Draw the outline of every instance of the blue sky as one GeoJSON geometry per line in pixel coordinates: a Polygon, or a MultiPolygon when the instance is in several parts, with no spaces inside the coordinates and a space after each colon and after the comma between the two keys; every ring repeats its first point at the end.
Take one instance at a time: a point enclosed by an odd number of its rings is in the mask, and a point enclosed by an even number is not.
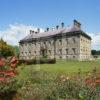
{"type": "MultiPolygon", "coordinates": [[[[87,32],[93,37],[96,36],[94,40],[93,38],[93,43],[94,43],[92,47],[94,49],[100,49],[100,42],[98,39],[99,36],[100,38],[100,20],[99,22],[100,16],[100,0],[0,0],[0,34],[2,34],[3,32],[3,35],[0,35],[0,36],[4,36],[4,33],[8,33],[7,32],[8,30],[11,31],[13,27],[14,28],[24,27],[25,25],[25,28],[28,27],[28,29],[36,27],[44,28],[49,27],[53,27],[59,24],[63,21],[65,24],[66,25],[71,25],[74,19],[75,19],[79,20],[82,24],[82,29],[87,32]]],[[[22,34],[26,35],[24,33],[20,33],[24,31],[20,31],[19,33],[20,28],[17,32],[17,33],[12,32],[11,34],[22,34]]],[[[7,40],[11,41],[10,38],[7,40]]],[[[16,41],[17,43],[17,40],[16,41]]]]}

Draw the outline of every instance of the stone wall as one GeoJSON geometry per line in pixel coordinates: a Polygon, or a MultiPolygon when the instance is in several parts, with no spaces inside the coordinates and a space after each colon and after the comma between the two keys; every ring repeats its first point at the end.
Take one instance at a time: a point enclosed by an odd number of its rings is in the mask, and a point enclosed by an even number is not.
{"type": "Polygon", "coordinates": [[[39,58],[43,57],[43,51],[49,59],[50,58],[62,59],[73,60],[86,60],[90,58],[91,52],[91,40],[81,35],[75,35],[69,36],[66,35],[62,36],[53,38],[45,39],[44,39],[34,42],[35,41],[30,42],[20,43],[20,59],[30,59],[39,58]]]}

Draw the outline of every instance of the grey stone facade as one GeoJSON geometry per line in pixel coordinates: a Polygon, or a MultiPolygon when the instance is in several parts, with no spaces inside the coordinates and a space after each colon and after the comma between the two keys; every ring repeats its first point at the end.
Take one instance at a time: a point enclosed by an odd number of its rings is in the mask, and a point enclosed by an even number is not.
{"type": "Polygon", "coordinates": [[[38,59],[43,57],[60,59],[75,60],[86,60],[90,59],[91,53],[91,37],[87,35],[84,31],[81,30],[81,25],[78,21],[74,20],[74,22],[73,26],[69,27],[64,27],[64,23],[61,24],[61,27],[57,26],[56,27],[55,29],[51,29],[47,28],[48,29],[44,32],[40,33],[39,30],[39,28],[37,32],[35,32],[31,30],[29,35],[24,38],[25,39],[20,40],[19,44],[20,52],[20,59],[38,59]]]}

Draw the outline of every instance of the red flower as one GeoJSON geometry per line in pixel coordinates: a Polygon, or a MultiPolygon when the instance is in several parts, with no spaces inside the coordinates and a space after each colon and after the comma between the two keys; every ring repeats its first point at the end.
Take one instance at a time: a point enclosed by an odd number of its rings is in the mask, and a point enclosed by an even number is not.
{"type": "Polygon", "coordinates": [[[17,65],[18,61],[18,60],[15,56],[11,58],[10,65],[11,68],[15,69],[17,65]]]}
{"type": "Polygon", "coordinates": [[[5,70],[5,75],[13,77],[14,76],[15,76],[14,72],[11,70],[7,70],[6,72],[5,70]]]}
{"type": "Polygon", "coordinates": [[[97,77],[96,79],[96,83],[100,83],[100,77],[97,77]]]}
{"type": "Polygon", "coordinates": [[[2,77],[0,77],[0,81],[5,81],[6,79],[2,77]]]}

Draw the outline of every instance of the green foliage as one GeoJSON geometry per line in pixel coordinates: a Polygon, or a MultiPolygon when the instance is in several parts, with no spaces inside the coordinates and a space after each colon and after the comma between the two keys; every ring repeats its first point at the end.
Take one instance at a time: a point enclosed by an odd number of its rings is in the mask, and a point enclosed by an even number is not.
{"type": "MultiPolygon", "coordinates": [[[[95,87],[92,85],[94,84],[88,85],[85,83],[85,79],[89,76],[90,78],[94,78],[96,74],[96,68],[94,68],[91,74],[87,75],[87,74],[83,76],[82,73],[83,70],[79,67],[78,68],[80,62],[67,62],[66,65],[68,64],[69,67],[66,66],[67,69],[66,70],[70,67],[76,64],[76,66],[71,68],[74,69],[76,68],[78,74],[70,75],[72,74],[68,75],[65,73],[63,73],[59,71],[59,65],[61,68],[66,68],[61,66],[65,66],[65,62],[62,61],[62,62],[55,64],[56,65],[55,68],[53,63],[52,65],[47,64],[43,64],[42,66],[48,69],[50,67],[52,70],[52,72],[47,70],[45,72],[43,68],[38,70],[35,68],[39,67],[39,65],[35,65],[27,66],[28,65],[23,66],[19,66],[17,70],[19,70],[19,74],[20,73],[16,78],[12,78],[6,82],[1,82],[0,85],[1,96],[3,92],[4,94],[2,95],[12,92],[10,91],[15,91],[19,94],[21,99],[19,100],[69,100],[96,100],[97,96],[99,99],[99,95],[98,94],[100,89],[97,85],[97,87],[95,87]],[[56,66],[59,72],[54,73],[53,70],[55,70],[56,66]],[[44,66],[46,65],[46,67],[44,66]],[[48,65],[49,65],[48,67],[47,66],[48,65]]],[[[90,65],[89,66],[94,64],[96,62],[91,63],[91,62],[88,62],[88,64],[90,63],[90,65]]],[[[81,65],[81,67],[85,67],[83,62],[83,65],[81,65]]],[[[86,61],[86,64],[88,67],[87,63],[86,61]]],[[[82,64],[82,62],[80,63],[82,64]]],[[[62,69],[64,70],[66,69],[62,69]]]]}
{"type": "Polygon", "coordinates": [[[14,50],[15,50],[12,46],[7,44],[2,38],[0,41],[0,56],[4,56],[5,57],[14,55],[14,50]]]}
{"type": "Polygon", "coordinates": [[[25,65],[25,64],[22,66],[27,66],[23,69],[26,70],[30,69],[30,71],[33,67],[33,69],[37,69],[38,67],[42,70],[47,72],[62,73],[73,74],[78,72],[78,69],[82,69],[81,70],[83,74],[89,71],[93,71],[92,70],[95,66],[97,69],[100,68],[100,61],[71,61],[61,60],[57,60],[56,63],[52,64],[44,64],[30,65],[25,65]]]}
{"type": "Polygon", "coordinates": [[[91,50],[92,55],[100,55],[100,50],[91,50]]]}
{"type": "Polygon", "coordinates": [[[17,78],[10,78],[5,81],[0,81],[0,95],[3,94],[8,93],[12,91],[16,91],[20,85],[16,79],[17,78]]]}
{"type": "Polygon", "coordinates": [[[85,77],[77,78],[78,77],[73,78],[75,77],[69,77],[63,74],[63,76],[62,78],[62,74],[59,74],[49,73],[41,71],[37,71],[31,70],[29,75],[27,79],[23,80],[23,84],[22,88],[18,91],[23,99],[22,100],[51,100],[66,100],[68,98],[76,100],[76,99],[79,100],[95,100],[96,96],[97,96],[97,92],[96,88],[94,88],[90,85],[85,84],[85,80],[84,82],[85,77]]]}
{"type": "Polygon", "coordinates": [[[18,56],[19,56],[19,46],[14,46],[15,51],[15,55],[18,56]]]}
{"type": "Polygon", "coordinates": [[[23,63],[28,65],[37,64],[46,64],[44,63],[52,64],[56,63],[56,60],[54,59],[41,58],[40,59],[36,59],[28,60],[19,60],[19,65],[23,64],[23,63]]]}

